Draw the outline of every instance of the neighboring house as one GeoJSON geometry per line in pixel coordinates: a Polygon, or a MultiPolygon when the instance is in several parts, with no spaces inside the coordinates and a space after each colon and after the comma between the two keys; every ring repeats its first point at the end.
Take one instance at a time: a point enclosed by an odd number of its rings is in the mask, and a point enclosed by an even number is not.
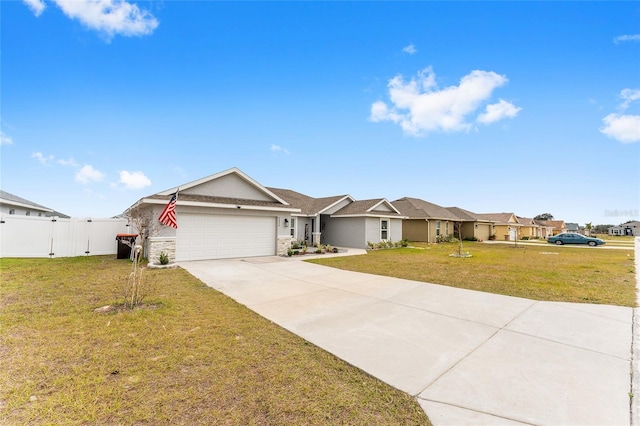
{"type": "Polygon", "coordinates": [[[402,224],[402,238],[412,241],[433,243],[437,242],[440,236],[454,235],[454,231],[455,223],[463,221],[454,212],[438,205],[416,198],[404,197],[390,203],[405,217],[402,224]]]}
{"type": "Polygon", "coordinates": [[[566,223],[562,220],[542,220],[540,221],[535,221],[539,224],[546,227],[551,227],[552,229],[552,234],[546,236],[556,235],[562,233],[567,232],[566,223]]]}
{"type": "Polygon", "coordinates": [[[0,190],[0,214],[25,216],[48,217],[57,216],[63,218],[68,218],[70,217],[47,207],[41,205],[17,196],[2,190],[0,190]]]}
{"type": "Polygon", "coordinates": [[[580,227],[578,223],[566,223],[566,232],[573,233],[580,233],[580,227]]]}
{"type": "Polygon", "coordinates": [[[494,231],[493,228],[493,222],[482,218],[477,214],[461,208],[455,207],[450,207],[446,208],[462,220],[461,224],[462,236],[463,239],[474,239],[482,241],[489,240],[494,231]]]}
{"type": "Polygon", "coordinates": [[[609,235],[615,235],[636,236],[640,236],[640,222],[636,221],[630,222],[613,227],[608,228],[609,235]]]}
{"type": "Polygon", "coordinates": [[[376,243],[383,241],[400,241],[403,237],[403,216],[387,199],[372,199],[355,201],[332,214],[322,223],[323,241],[330,245],[360,248],[366,248],[369,242],[376,243]]]}
{"type": "Polygon", "coordinates": [[[553,236],[554,226],[550,224],[546,223],[549,221],[545,221],[539,220],[534,219],[534,223],[538,226],[539,237],[545,239],[550,236],[553,236]]]}
{"type": "Polygon", "coordinates": [[[477,215],[485,220],[488,220],[494,222],[493,227],[495,236],[497,240],[506,240],[513,241],[521,238],[520,234],[520,230],[522,226],[514,213],[482,213],[477,215]]]}
{"type": "Polygon", "coordinates": [[[285,200],[293,207],[300,209],[300,213],[292,213],[290,234],[292,239],[299,241],[304,241],[308,244],[319,243],[345,247],[366,248],[368,242],[377,243],[381,241],[399,241],[402,237],[402,216],[399,211],[385,199],[362,200],[357,201],[348,195],[343,195],[321,198],[315,198],[287,189],[267,188],[285,200]]]}
{"type": "Polygon", "coordinates": [[[150,211],[153,218],[158,218],[160,214],[178,188],[179,192],[175,210],[178,224],[178,230],[161,224],[157,233],[146,240],[148,259],[157,259],[162,251],[168,254],[170,259],[179,261],[230,258],[284,254],[290,246],[291,237],[289,226],[293,213],[300,213],[300,209],[294,207],[238,169],[234,168],[143,198],[133,205],[128,210],[139,207],[144,211],[150,211]]]}
{"type": "Polygon", "coordinates": [[[535,220],[531,218],[516,216],[517,220],[521,224],[519,236],[520,239],[525,238],[529,239],[536,238],[541,238],[541,233],[540,228],[538,224],[536,224],[535,220]]]}

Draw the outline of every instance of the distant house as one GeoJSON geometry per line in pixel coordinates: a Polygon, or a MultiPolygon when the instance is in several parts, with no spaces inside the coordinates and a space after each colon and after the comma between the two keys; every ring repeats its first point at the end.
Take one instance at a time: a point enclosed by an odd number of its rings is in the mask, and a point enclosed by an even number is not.
{"type": "Polygon", "coordinates": [[[2,190],[0,190],[0,214],[27,216],[48,217],[57,216],[63,218],[69,218],[69,216],[58,212],[52,209],[28,200],[2,190]]]}
{"type": "Polygon", "coordinates": [[[390,203],[405,217],[402,223],[402,238],[412,241],[435,243],[441,238],[454,234],[454,226],[456,222],[461,222],[461,219],[452,211],[440,206],[417,198],[404,197],[390,203]]]}
{"type": "Polygon", "coordinates": [[[288,189],[274,188],[267,188],[280,197],[293,207],[301,209],[299,213],[293,212],[291,216],[290,232],[292,240],[313,243],[329,244],[336,246],[360,248],[367,248],[368,242],[377,243],[384,241],[399,241],[402,237],[402,215],[390,202],[383,198],[366,200],[356,200],[349,195],[342,195],[320,198],[314,198],[288,189]]]}
{"type": "Polygon", "coordinates": [[[554,236],[554,228],[553,224],[546,223],[549,221],[545,221],[539,220],[534,219],[534,223],[538,226],[538,236],[545,239],[550,236],[554,236]]]}
{"type": "Polygon", "coordinates": [[[540,226],[536,223],[534,219],[524,217],[516,216],[517,220],[521,224],[519,236],[521,239],[526,237],[526,239],[539,238],[541,237],[540,226]]]}
{"type": "Polygon", "coordinates": [[[503,240],[501,239],[513,241],[520,238],[520,231],[521,225],[514,213],[482,213],[478,214],[480,218],[494,222],[494,234],[498,240],[503,240]]]}
{"type": "Polygon", "coordinates": [[[608,228],[608,234],[611,235],[637,236],[640,236],[640,222],[636,221],[631,221],[633,222],[628,222],[617,226],[608,228]]]}
{"type": "Polygon", "coordinates": [[[539,224],[543,226],[550,227],[552,228],[552,235],[556,235],[567,231],[566,225],[564,221],[562,220],[544,220],[540,221],[535,221],[539,224]]]}
{"type": "Polygon", "coordinates": [[[566,232],[573,233],[578,233],[580,232],[580,228],[578,223],[568,223],[567,221],[566,226],[566,232]]]}
{"type": "Polygon", "coordinates": [[[481,218],[479,214],[457,207],[448,207],[447,209],[453,213],[462,220],[461,225],[462,229],[462,239],[489,240],[494,231],[493,227],[494,223],[489,220],[481,218]]]}

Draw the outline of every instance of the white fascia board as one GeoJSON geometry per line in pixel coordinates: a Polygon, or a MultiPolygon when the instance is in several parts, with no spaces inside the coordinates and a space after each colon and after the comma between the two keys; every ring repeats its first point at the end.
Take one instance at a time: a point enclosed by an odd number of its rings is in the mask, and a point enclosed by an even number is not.
{"type": "Polygon", "coordinates": [[[343,201],[347,199],[354,203],[355,199],[349,195],[345,195],[345,196],[341,198],[333,203],[331,205],[327,206],[317,213],[320,214],[325,214],[322,212],[324,212],[332,208],[343,201]]]}
{"type": "Polygon", "coordinates": [[[375,205],[368,209],[368,211],[372,211],[377,207],[382,204],[385,204],[398,214],[402,214],[397,210],[388,200],[384,199],[383,199],[379,201],[381,202],[376,203],[375,205]]]}
{"type": "MultiPolygon", "coordinates": [[[[177,206],[183,206],[204,207],[211,208],[234,209],[238,210],[241,209],[247,210],[268,211],[299,213],[301,210],[297,208],[289,207],[278,207],[258,206],[238,204],[211,203],[191,201],[182,201],[178,198],[177,206]]],[[[166,205],[168,201],[155,199],[143,199],[140,203],[166,205]]]]}
{"type": "Polygon", "coordinates": [[[184,190],[222,177],[234,173],[259,190],[265,193],[277,201],[286,206],[290,205],[287,202],[247,175],[239,169],[235,167],[232,168],[194,181],[193,181],[177,187],[157,193],[164,196],[173,194],[179,189],[184,190]]]}
{"type": "Polygon", "coordinates": [[[387,215],[389,214],[379,213],[366,213],[364,214],[359,214],[337,215],[331,215],[330,217],[334,218],[338,218],[361,217],[372,217],[378,218],[401,219],[409,219],[409,217],[405,216],[387,215]]]}

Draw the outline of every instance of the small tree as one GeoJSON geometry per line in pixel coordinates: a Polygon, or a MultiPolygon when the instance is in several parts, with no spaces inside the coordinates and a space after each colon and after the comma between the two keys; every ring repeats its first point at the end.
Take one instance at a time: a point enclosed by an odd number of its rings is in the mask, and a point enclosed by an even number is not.
{"type": "Polygon", "coordinates": [[[127,279],[126,286],[124,289],[124,306],[132,309],[141,304],[146,295],[147,289],[144,284],[142,274],[145,268],[140,266],[140,260],[142,249],[141,245],[135,245],[133,248],[133,255],[132,270],[127,279]]]}
{"type": "Polygon", "coordinates": [[[141,247],[140,257],[145,258],[146,254],[144,250],[145,244],[147,238],[156,234],[159,227],[159,223],[154,217],[152,209],[148,208],[143,208],[139,204],[127,210],[125,214],[132,223],[138,235],[138,240],[141,247]]]}
{"type": "Polygon", "coordinates": [[[585,224],[585,228],[588,236],[591,236],[592,224],[592,222],[590,222],[585,224]]]}

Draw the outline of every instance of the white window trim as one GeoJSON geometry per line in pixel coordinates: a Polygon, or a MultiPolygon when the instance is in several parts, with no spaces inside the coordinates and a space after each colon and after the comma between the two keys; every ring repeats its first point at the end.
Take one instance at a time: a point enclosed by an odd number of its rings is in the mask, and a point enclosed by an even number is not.
{"type": "Polygon", "coordinates": [[[296,228],[296,218],[292,217],[291,216],[290,222],[290,226],[291,232],[290,230],[291,236],[292,238],[297,239],[296,228]]]}
{"type": "Polygon", "coordinates": [[[388,219],[380,219],[380,240],[382,241],[386,241],[390,239],[390,220],[388,219]],[[384,230],[382,226],[385,221],[387,225],[387,228],[385,229],[384,230]],[[386,238],[383,238],[383,232],[386,232],[387,234],[386,238]]]}

